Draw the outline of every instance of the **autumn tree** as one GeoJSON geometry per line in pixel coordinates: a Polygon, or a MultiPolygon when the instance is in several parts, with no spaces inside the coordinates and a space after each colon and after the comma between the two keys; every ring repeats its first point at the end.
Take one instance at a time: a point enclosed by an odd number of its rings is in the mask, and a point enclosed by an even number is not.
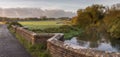
{"type": "Polygon", "coordinates": [[[77,16],[76,16],[74,17],[73,17],[71,21],[72,25],[76,25],[77,23],[77,16]]]}
{"type": "Polygon", "coordinates": [[[120,4],[116,4],[116,5],[111,6],[113,7],[108,8],[108,10],[106,12],[105,18],[103,19],[105,24],[106,24],[107,29],[107,33],[108,31],[112,37],[116,38],[120,38],[120,4]]]}
{"type": "Polygon", "coordinates": [[[97,21],[102,19],[104,16],[104,7],[101,5],[94,5],[90,6],[85,9],[80,9],[77,11],[77,15],[75,19],[74,17],[72,21],[76,22],[72,24],[80,25],[81,27],[85,27],[91,24],[96,24],[97,21]]]}
{"type": "Polygon", "coordinates": [[[92,18],[90,18],[92,23],[95,23],[101,19],[103,19],[104,15],[105,7],[101,5],[96,5],[98,4],[90,6],[85,9],[85,12],[88,12],[90,17],[92,18]]]}

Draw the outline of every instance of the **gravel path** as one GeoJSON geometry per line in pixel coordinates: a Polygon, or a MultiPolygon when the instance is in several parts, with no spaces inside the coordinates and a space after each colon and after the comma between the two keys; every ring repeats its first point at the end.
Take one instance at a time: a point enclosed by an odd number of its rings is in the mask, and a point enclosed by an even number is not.
{"type": "Polygon", "coordinates": [[[6,25],[0,25],[0,57],[32,57],[30,55],[25,49],[19,42],[9,31],[10,30],[8,30],[6,25]]]}

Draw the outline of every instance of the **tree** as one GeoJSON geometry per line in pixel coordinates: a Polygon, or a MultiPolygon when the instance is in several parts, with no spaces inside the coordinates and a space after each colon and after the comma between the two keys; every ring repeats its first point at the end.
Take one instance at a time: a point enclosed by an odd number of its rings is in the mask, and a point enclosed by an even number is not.
{"type": "Polygon", "coordinates": [[[88,7],[84,10],[87,12],[88,12],[91,18],[91,20],[94,24],[95,23],[101,19],[103,19],[104,15],[104,13],[105,7],[101,5],[96,5],[98,4],[94,5],[90,6],[92,7],[88,7]]]}
{"type": "Polygon", "coordinates": [[[106,12],[104,19],[103,19],[105,24],[106,24],[107,29],[107,33],[108,31],[112,37],[115,38],[120,38],[120,8],[118,3],[117,5],[113,5],[111,8],[107,8],[108,10],[106,12]]]}
{"type": "Polygon", "coordinates": [[[84,12],[82,13],[77,17],[76,24],[84,28],[85,27],[89,25],[90,23],[91,25],[91,18],[88,12],[84,12]]]}
{"type": "Polygon", "coordinates": [[[91,24],[96,24],[97,22],[98,21],[102,19],[103,19],[104,15],[104,6],[100,5],[94,5],[90,6],[85,9],[79,9],[77,12],[77,17],[72,18],[75,20],[71,20],[75,22],[72,24],[80,25],[81,27],[85,27],[90,25],[91,24]]]}
{"type": "Polygon", "coordinates": [[[72,21],[72,25],[76,25],[77,23],[77,16],[73,17],[71,23],[72,21]]]}

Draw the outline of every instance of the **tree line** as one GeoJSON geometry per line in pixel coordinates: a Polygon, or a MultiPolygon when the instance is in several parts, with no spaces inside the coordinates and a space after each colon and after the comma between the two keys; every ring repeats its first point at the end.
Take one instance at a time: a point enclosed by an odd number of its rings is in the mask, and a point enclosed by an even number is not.
{"type": "Polygon", "coordinates": [[[72,19],[68,17],[64,17],[54,18],[50,18],[46,16],[43,16],[39,18],[35,17],[31,17],[23,18],[14,18],[4,17],[0,17],[0,21],[11,21],[9,22],[14,21],[40,21],[53,20],[67,20],[65,19],[69,20],[72,19]]]}

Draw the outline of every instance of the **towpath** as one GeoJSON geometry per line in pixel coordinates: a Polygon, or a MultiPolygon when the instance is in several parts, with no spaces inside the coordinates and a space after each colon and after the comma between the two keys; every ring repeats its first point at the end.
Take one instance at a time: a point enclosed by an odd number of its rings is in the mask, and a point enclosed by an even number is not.
{"type": "Polygon", "coordinates": [[[32,57],[30,55],[25,49],[19,42],[9,31],[7,28],[7,26],[2,24],[2,26],[0,23],[0,57],[32,57]]]}

